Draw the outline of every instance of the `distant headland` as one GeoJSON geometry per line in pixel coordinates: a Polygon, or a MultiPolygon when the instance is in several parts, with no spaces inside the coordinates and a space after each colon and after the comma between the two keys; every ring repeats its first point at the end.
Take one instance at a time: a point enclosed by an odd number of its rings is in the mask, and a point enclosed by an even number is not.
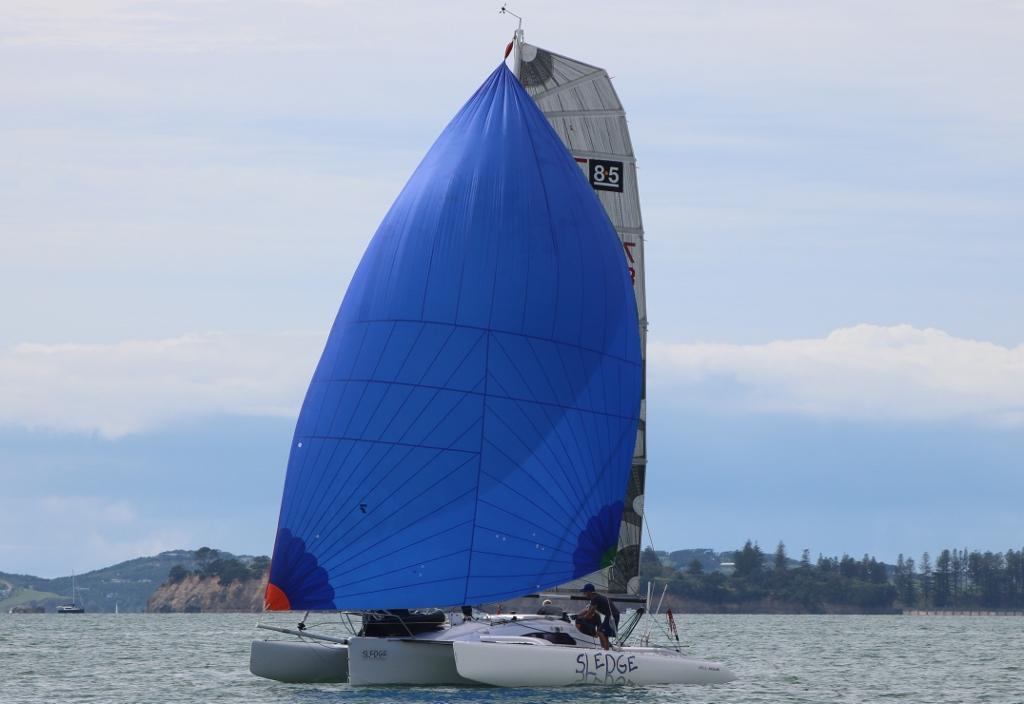
{"type": "MultiPolygon", "coordinates": [[[[790,557],[781,542],[770,555],[749,540],[740,550],[719,552],[706,548],[659,552],[647,547],[641,554],[640,583],[651,587],[655,602],[681,613],[861,614],[926,613],[1024,613],[1024,549],[995,553],[954,549],[941,550],[934,559],[925,552],[918,561],[900,555],[894,566],[865,555],[859,560],[847,555],[812,559],[806,549],[798,560],[790,557]]],[[[240,555],[205,547],[195,550],[173,550],[77,575],[78,600],[88,613],[120,612],[183,613],[261,611],[269,566],[269,557],[240,555]]],[[[71,596],[71,576],[52,579],[0,572],[0,613],[51,613],[71,596]]],[[[528,603],[508,603],[504,608],[528,608],[528,603]]]]}
{"type": "MultiPolygon", "coordinates": [[[[264,586],[269,563],[269,557],[240,555],[204,547],[197,550],[171,550],[154,556],[138,558],[75,576],[78,601],[87,613],[197,611],[261,611],[264,586]]],[[[0,612],[53,613],[57,605],[70,602],[72,591],[71,576],[49,579],[27,575],[0,572],[0,612]]]]}

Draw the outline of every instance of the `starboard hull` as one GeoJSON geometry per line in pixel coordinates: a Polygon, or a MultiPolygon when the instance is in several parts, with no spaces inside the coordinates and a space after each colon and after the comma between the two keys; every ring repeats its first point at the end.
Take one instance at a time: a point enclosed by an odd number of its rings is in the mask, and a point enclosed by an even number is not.
{"type": "Polygon", "coordinates": [[[718,684],[734,680],[736,675],[720,664],[686,657],[674,651],[651,648],[627,648],[611,651],[571,647],[477,642],[456,642],[453,646],[457,672],[467,679],[483,684],[504,687],[555,687],[581,685],[718,684]]]}
{"type": "Polygon", "coordinates": [[[349,677],[349,648],[344,645],[319,641],[265,640],[256,640],[252,642],[250,656],[250,670],[254,675],[283,682],[294,683],[318,683],[347,682],[349,677]]]}

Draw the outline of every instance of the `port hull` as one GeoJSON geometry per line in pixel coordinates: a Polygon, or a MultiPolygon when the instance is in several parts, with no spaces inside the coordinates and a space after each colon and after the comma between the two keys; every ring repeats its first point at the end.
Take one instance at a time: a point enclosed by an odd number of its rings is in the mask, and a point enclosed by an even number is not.
{"type": "Polygon", "coordinates": [[[294,640],[256,640],[252,642],[250,656],[250,670],[254,675],[283,682],[296,683],[314,683],[347,682],[349,678],[349,651],[347,646],[323,641],[294,640]]]}

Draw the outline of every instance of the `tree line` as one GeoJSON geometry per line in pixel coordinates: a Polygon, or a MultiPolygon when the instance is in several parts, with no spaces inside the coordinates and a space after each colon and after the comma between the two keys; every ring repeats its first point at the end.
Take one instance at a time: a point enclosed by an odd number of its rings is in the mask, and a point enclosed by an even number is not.
{"type": "Polygon", "coordinates": [[[183,565],[179,564],[172,567],[168,574],[167,582],[171,584],[179,583],[188,577],[195,575],[205,578],[218,578],[219,585],[226,586],[235,581],[243,582],[254,579],[261,579],[269,568],[270,558],[265,556],[257,557],[248,562],[244,562],[236,558],[224,555],[220,551],[207,547],[202,547],[195,552],[196,570],[189,570],[183,565]]]}
{"type": "Polygon", "coordinates": [[[641,580],[667,585],[667,592],[676,597],[702,602],[717,608],[742,608],[758,603],[808,612],[822,612],[837,607],[849,610],[885,611],[900,608],[973,609],[1024,609],[1024,549],[1000,553],[944,549],[933,563],[928,553],[923,554],[919,564],[901,554],[895,566],[885,564],[866,554],[859,560],[845,554],[841,557],[819,556],[813,563],[808,550],[804,550],[799,561],[789,559],[784,543],[780,542],[773,555],[768,555],[755,543],[748,541],[742,548],[732,553],[732,572],[709,571],[696,559],[682,570],[663,564],[652,548],[645,549],[641,558],[641,580]]]}
{"type": "Polygon", "coordinates": [[[933,562],[928,552],[924,552],[919,563],[900,554],[892,573],[892,581],[897,591],[900,602],[907,607],[946,609],[1017,609],[1024,608],[1024,547],[1020,550],[1007,550],[1005,554],[1000,552],[944,549],[933,562]]]}

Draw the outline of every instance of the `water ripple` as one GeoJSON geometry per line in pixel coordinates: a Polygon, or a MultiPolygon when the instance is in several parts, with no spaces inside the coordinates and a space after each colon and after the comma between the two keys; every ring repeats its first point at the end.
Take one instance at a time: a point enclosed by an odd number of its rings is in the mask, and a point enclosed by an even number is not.
{"type": "Polygon", "coordinates": [[[104,703],[318,704],[343,701],[347,704],[582,704],[831,704],[906,701],[915,704],[946,704],[950,702],[1024,703],[1024,668],[1020,663],[1024,647],[1024,619],[1012,617],[746,616],[677,616],[692,654],[725,662],[741,679],[722,687],[670,686],[639,688],[516,689],[468,688],[358,688],[345,685],[287,685],[252,677],[248,671],[248,649],[256,619],[253,615],[181,614],[142,614],[61,616],[53,615],[0,615],[0,703],[17,704],[97,702],[104,703]]]}

